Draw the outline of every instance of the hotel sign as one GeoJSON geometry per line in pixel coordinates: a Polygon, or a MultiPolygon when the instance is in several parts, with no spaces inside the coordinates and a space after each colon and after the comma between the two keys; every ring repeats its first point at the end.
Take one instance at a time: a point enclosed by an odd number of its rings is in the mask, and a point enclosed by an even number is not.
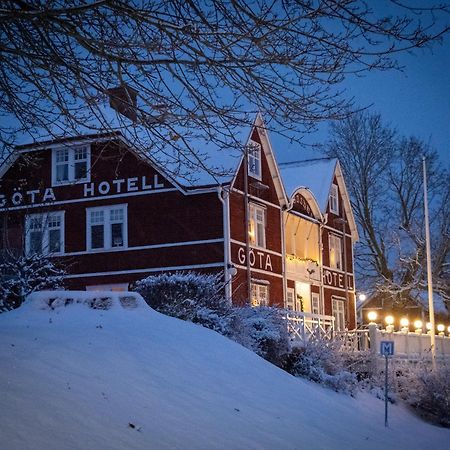
{"type": "MultiPolygon", "coordinates": [[[[328,286],[341,289],[345,289],[345,274],[341,272],[337,272],[329,269],[323,269],[323,282],[325,286],[328,286]]],[[[347,289],[353,289],[353,275],[347,273],[347,289]]]]}
{"type": "MultiPolygon", "coordinates": [[[[100,196],[113,195],[143,191],[161,189],[165,187],[158,174],[151,176],[132,177],[107,181],[80,183],[73,184],[71,183],[59,185],[55,188],[70,186],[83,186],[83,197],[86,198],[100,196]]],[[[35,205],[54,202],[58,200],[56,194],[58,190],[51,187],[38,189],[24,190],[18,188],[14,188],[13,194],[7,195],[0,193],[0,208],[15,207],[27,205],[35,205]]]]}

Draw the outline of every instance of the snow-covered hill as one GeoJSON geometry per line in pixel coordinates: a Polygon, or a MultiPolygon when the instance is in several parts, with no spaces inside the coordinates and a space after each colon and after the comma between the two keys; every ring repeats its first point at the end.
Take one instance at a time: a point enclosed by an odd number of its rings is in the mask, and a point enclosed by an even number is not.
{"type": "Polygon", "coordinates": [[[254,449],[402,449],[445,448],[450,440],[450,431],[426,424],[398,406],[390,408],[390,428],[384,428],[384,403],[365,394],[354,398],[333,392],[289,375],[245,349],[213,332],[195,325],[160,315],[143,304],[134,309],[115,308],[105,311],[91,309],[84,305],[72,305],[44,312],[31,303],[15,311],[0,315],[0,449],[54,449],[254,449]]]}

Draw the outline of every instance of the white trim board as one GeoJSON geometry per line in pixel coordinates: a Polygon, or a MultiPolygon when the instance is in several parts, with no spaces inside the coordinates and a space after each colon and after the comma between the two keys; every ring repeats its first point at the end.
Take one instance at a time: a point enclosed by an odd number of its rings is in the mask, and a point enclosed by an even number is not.
{"type": "Polygon", "coordinates": [[[123,248],[110,249],[106,250],[99,250],[71,252],[64,253],[63,256],[73,256],[87,254],[98,254],[123,252],[162,248],[184,246],[195,245],[208,244],[221,243],[225,240],[222,238],[218,238],[216,239],[203,240],[191,241],[185,241],[169,243],[161,244],[146,245],[123,248]]]}
{"type": "Polygon", "coordinates": [[[218,267],[223,268],[223,262],[219,262],[217,263],[200,264],[194,265],[176,266],[153,268],[134,269],[128,270],[124,270],[105,272],[97,272],[65,275],[64,278],[72,279],[76,278],[108,276],[119,275],[133,274],[140,273],[148,273],[169,271],[182,270],[196,269],[205,268],[213,268],[218,267]]]}

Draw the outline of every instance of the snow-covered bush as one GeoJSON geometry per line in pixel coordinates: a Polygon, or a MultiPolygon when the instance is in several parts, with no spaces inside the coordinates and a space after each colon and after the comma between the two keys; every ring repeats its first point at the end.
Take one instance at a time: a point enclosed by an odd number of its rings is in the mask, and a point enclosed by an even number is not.
{"type": "Polygon", "coordinates": [[[63,278],[65,271],[54,263],[46,256],[38,254],[15,256],[11,254],[7,256],[0,265],[0,312],[6,311],[20,306],[29,294],[36,291],[54,289],[60,289],[63,285],[63,278]]]}
{"type": "Polygon", "coordinates": [[[228,324],[229,305],[223,297],[223,283],[221,274],[203,274],[192,272],[185,272],[181,273],[165,273],[154,276],[150,276],[136,283],[133,289],[140,294],[152,308],[164,314],[200,324],[226,335],[228,324]]]}
{"type": "Polygon", "coordinates": [[[268,307],[244,307],[240,308],[234,308],[230,315],[229,329],[228,336],[232,339],[255,352],[260,356],[276,365],[281,366],[290,350],[290,344],[288,332],[285,320],[282,317],[284,312],[280,308],[268,307]]]}
{"type": "Polygon", "coordinates": [[[356,373],[351,371],[351,367],[347,366],[347,360],[345,354],[340,349],[340,343],[331,340],[315,338],[308,341],[304,346],[293,349],[286,361],[285,369],[295,376],[300,376],[329,387],[338,392],[343,392],[352,394],[355,392],[358,383],[356,373]]]}

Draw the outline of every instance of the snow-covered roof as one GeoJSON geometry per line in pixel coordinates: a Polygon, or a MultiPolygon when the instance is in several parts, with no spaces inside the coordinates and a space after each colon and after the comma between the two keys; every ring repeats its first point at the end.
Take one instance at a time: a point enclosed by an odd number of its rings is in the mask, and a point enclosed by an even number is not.
{"type": "Polygon", "coordinates": [[[319,206],[322,213],[326,211],[330,187],[333,180],[333,176],[335,171],[337,160],[333,158],[318,158],[304,161],[297,161],[289,163],[282,163],[279,165],[286,193],[290,198],[300,188],[307,188],[312,192],[319,206]]]}

